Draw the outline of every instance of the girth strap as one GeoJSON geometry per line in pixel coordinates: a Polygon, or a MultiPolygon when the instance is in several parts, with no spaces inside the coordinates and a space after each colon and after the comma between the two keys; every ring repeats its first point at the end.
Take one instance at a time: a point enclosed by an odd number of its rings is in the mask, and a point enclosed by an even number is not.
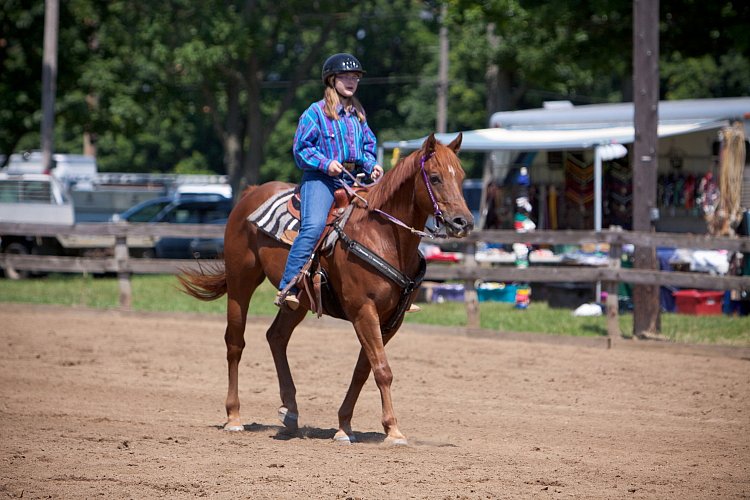
{"type": "Polygon", "coordinates": [[[389,320],[381,329],[382,333],[387,333],[393,330],[402,318],[410,304],[410,297],[413,291],[418,288],[422,281],[426,272],[426,262],[420,253],[420,268],[416,277],[412,279],[405,275],[400,271],[364,245],[348,237],[337,221],[332,227],[338,234],[342,242],[348,250],[374,267],[382,274],[400,286],[402,290],[400,298],[396,310],[389,320]]]}
{"type": "Polygon", "coordinates": [[[354,254],[369,263],[384,275],[393,281],[409,293],[419,284],[408,277],[371,250],[355,240],[349,238],[340,226],[336,223],[333,227],[346,247],[354,254]]]}

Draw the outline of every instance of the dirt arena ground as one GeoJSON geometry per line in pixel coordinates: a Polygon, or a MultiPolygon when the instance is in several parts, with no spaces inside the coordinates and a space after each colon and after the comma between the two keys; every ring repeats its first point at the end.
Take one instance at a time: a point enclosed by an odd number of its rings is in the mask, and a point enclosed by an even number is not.
{"type": "Polygon", "coordinates": [[[284,436],[275,413],[280,400],[272,360],[263,335],[270,318],[251,319],[239,378],[246,432],[223,432],[226,373],[221,317],[129,313],[0,304],[0,496],[19,498],[185,498],[192,497],[270,499],[303,498],[644,498],[665,499],[750,497],[750,360],[720,356],[687,354],[668,349],[602,348],[468,337],[454,331],[405,326],[387,349],[395,375],[394,396],[400,428],[411,440],[406,448],[383,445],[379,395],[371,378],[364,390],[353,423],[360,442],[349,447],[333,443],[337,410],[348,384],[359,346],[349,325],[331,320],[306,320],[293,337],[289,355],[297,383],[301,430],[295,437],[284,436]]]}

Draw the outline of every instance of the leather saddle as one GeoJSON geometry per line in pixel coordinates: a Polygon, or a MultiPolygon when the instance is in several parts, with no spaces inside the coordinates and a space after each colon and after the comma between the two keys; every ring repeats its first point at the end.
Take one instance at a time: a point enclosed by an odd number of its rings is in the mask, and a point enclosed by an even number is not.
{"type": "MultiPolygon", "coordinates": [[[[339,188],[334,193],[334,201],[328,214],[326,221],[326,225],[330,225],[339,217],[343,214],[346,209],[352,202],[352,198],[344,188],[339,188]]],[[[287,204],[287,209],[292,216],[298,220],[301,220],[301,206],[300,189],[298,185],[292,197],[289,200],[287,204]]]]}

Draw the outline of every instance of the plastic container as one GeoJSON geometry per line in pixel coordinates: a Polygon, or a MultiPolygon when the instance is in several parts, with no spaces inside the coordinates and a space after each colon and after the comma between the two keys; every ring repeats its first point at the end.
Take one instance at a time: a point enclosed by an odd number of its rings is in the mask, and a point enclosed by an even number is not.
{"type": "Polygon", "coordinates": [[[449,301],[464,302],[464,285],[460,284],[440,284],[432,287],[431,302],[443,303],[449,301]]]}
{"type": "Polygon", "coordinates": [[[518,287],[516,292],[515,299],[515,309],[526,309],[529,307],[530,303],[531,289],[527,287],[518,287]]]}
{"type": "Polygon", "coordinates": [[[501,302],[514,303],[517,289],[516,285],[492,282],[481,283],[477,288],[478,302],[501,302]]]}
{"type": "Polygon", "coordinates": [[[687,290],[681,290],[673,292],[675,299],[677,312],[682,314],[701,315],[722,315],[722,298],[725,292],[719,291],[707,291],[701,290],[689,289],[687,290]]]}

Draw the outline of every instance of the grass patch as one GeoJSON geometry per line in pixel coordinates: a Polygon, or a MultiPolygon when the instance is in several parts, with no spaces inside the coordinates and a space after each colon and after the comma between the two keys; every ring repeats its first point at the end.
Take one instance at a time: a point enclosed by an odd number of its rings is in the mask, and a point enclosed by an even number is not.
{"type": "MultiPolygon", "coordinates": [[[[116,278],[79,275],[53,274],[46,277],[19,281],[0,279],[0,302],[67,305],[97,308],[116,308],[119,304],[119,290],[116,278]]],[[[528,310],[520,310],[507,303],[480,302],[481,327],[492,330],[578,336],[606,336],[606,317],[574,317],[571,310],[549,308],[545,302],[532,302],[528,310]]],[[[750,342],[750,317],[708,316],[692,316],[664,313],[661,318],[663,336],[677,342],[749,346],[750,342]]],[[[136,275],[131,280],[133,301],[132,309],[138,311],[188,312],[225,314],[226,298],[210,302],[202,302],[180,292],[176,278],[171,275],[136,275]]],[[[463,303],[446,302],[441,304],[421,304],[422,312],[405,316],[405,323],[461,327],[466,326],[466,313],[463,303]]],[[[278,310],[273,304],[275,289],[267,280],[256,291],[251,302],[249,314],[255,316],[274,316],[278,310]]],[[[632,333],[632,314],[623,314],[619,318],[621,331],[627,335],[632,333]]]]}

